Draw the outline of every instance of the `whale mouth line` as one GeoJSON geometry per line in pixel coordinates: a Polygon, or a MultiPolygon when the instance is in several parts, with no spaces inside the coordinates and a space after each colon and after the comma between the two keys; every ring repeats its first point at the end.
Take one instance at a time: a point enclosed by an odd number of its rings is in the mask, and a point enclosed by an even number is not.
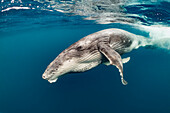
{"type": "Polygon", "coordinates": [[[49,80],[54,76],[52,75],[47,78],[45,79],[48,80],[49,80]]]}
{"type": "Polygon", "coordinates": [[[44,74],[42,76],[43,79],[48,80],[52,78],[52,75],[48,76],[44,74]]]}

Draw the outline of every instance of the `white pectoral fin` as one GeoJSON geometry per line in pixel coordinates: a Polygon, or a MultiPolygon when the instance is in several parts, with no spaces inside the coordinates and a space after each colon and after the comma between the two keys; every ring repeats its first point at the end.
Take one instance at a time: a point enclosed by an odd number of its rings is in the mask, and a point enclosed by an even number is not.
{"type": "Polygon", "coordinates": [[[130,58],[131,57],[126,57],[128,58],[123,58],[122,61],[122,63],[126,63],[129,62],[130,58]]]}
{"type": "MultiPolygon", "coordinates": [[[[109,46],[108,44],[104,43],[102,43],[102,42],[98,44],[99,50],[109,61],[110,65],[115,65],[119,70],[121,78],[121,81],[123,85],[127,85],[127,82],[124,80],[123,75],[123,66],[121,56],[118,54],[120,53],[118,53],[109,46]]],[[[124,60],[127,62],[128,60],[129,59],[124,60]]]]}
{"type": "Polygon", "coordinates": [[[109,66],[110,64],[110,62],[105,62],[102,64],[109,66]]]}
{"type": "MultiPolygon", "coordinates": [[[[123,58],[122,61],[123,65],[125,63],[128,63],[130,59],[130,57],[126,57],[128,58],[123,58]]],[[[110,64],[110,62],[105,62],[102,64],[109,66],[110,64]]]]}
{"type": "Polygon", "coordinates": [[[51,79],[53,80],[49,79],[48,82],[53,83],[57,81],[59,79],[57,78],[55,79],[51,79]]]}

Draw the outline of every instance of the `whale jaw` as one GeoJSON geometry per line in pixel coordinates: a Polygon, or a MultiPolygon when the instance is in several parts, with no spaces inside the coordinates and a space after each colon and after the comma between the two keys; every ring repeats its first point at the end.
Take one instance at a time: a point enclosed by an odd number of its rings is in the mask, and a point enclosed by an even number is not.
{"type": "Polygon", "coordinates": [[[53,83],[57,81],[59,79],[57,78],[50,80],[49,78],[48,82],[50,83],[53,83]]]}

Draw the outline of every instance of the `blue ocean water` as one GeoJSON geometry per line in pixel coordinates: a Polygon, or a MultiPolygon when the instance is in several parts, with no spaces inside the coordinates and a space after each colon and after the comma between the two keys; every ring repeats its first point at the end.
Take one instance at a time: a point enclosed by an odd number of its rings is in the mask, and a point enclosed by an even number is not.
{"type": "Polygon", "coordinates": [[[79,0],[75,1],[73,0],[24,0],[20,1],[2,0],[0,3],[0,73],[0,113],[170,113],[170,68],[169,70],[170,61],[170,0],[128,0],[130,1],[122,0],[79,0]],[[120,80],[119,71],[113,66],[100,65],[93,69],[83,73],[69,74],[58,79],[57,83],[51,84],[42,79],[42,75],[49,63],[61,52],[66,48],[83,37],[90,34],[107,28],[118,28],[126,30],[135,34],[144,36],[153,39],[153,48],[140,48],[124,55],[121,57],[131,57],[131,60],[126,64],[124,64],[124,77],[129,82],[127,86],[122,85],[120,80]]]}

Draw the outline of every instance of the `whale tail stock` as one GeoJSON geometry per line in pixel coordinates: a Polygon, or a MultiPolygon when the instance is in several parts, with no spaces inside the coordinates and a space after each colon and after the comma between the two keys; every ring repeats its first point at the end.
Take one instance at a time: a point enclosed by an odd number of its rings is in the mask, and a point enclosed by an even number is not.
{"type": "Polygon", "coordinates": [[[161,49],[170,50],[170,38],[163,38],[157,39],[149,37],[151,38],[142,37],[144,36],[139,36],[138,39],[140,43],[138,47],[135,48],[137,49],[139,47],[144,47],[148,49],[155,49],[160,48],[161,49]]]}
{"type": "Polygon", "coordinates": [[[153,43],[152,39],[142,36],[139,36],[139,34],[136,38],[137,41],[138,39],[138,46],[134,49],[138,49],[140,47],[152,48],[153,47],[153,43]]]}
{"type": "MultiPolygon", "coordinates": [[[[148,36],[149,37],[144,40],[148,40],[146,42],[146,48],[153,49],[158,48],[166,50],[168,50],[169,52],[170,48],[170,27],[161,25],[153,25],[149,26],[141,25],[135,25],[134,28],[146,33],[148,36]]],[[[144,42],[145,44],[145,41],[144,42]]]]}

